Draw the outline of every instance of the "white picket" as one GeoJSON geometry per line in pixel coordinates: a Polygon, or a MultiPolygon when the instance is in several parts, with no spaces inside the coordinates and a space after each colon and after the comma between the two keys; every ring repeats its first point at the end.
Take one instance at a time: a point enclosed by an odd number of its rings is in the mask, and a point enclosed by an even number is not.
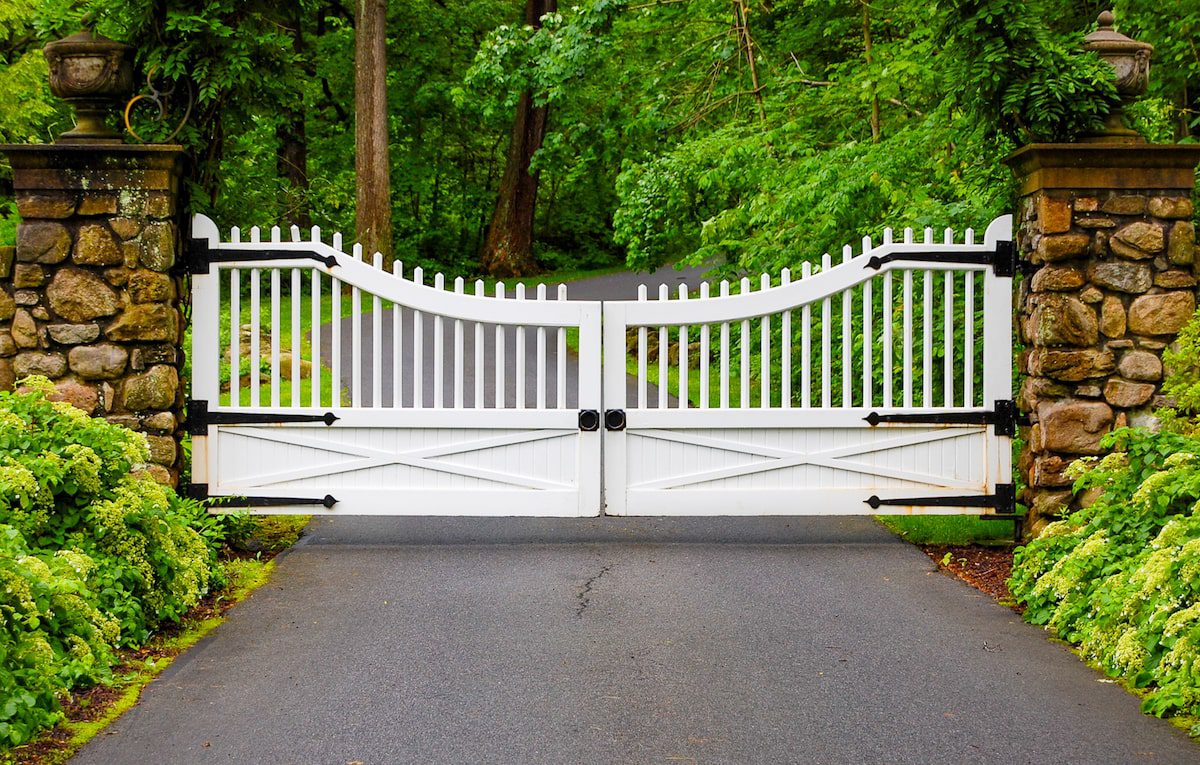
{"type": "MultiPolygon", "coordinates": [[[[790,308],[781,313],[781,407],[786,408],[791,408],[791,379],[793,343],[791,320],[792,312],[790,308]]],[[[781,286],[785,286],[791,283],[791,270],[785,267],[781,272],[780,278],[781,286]]]]}
{"type": "MultiPolygon", "coordinates": [[[[535,401],[536,408],[540,410],[546,408],[546,361],[547,357],[546,338],[546,327],[538,326],[536,330],[535,401]]],[[[546,285],[542,283],[537,285],[536,294],[536,301],[546,301],[546,285]]]]}
{"type": "MultiPolygon", "coordinates": [[[[688,355],[688,342],[689,330],[688,325],[682,324],[679,328],[678,381],[678,408],[687,409],[689,404],[688,355]]],[[[678,300],[688,300],[688,292],[686,284],[681,283],[678,287],[678,300]]]]}
{"type": "MultiPolygon", "coordinates": [[[[741,321],[740,342],[740,373],[739,386],[740,400],[739,404],[740,408],[745,409],[749,407],[750,395],[750,324],[749,318],[745,318],[741,321]]],[[[748,277],[742,277],[740,284],[740,295],[746,295],[751,292],[751,284],[748,277]]]]}
{"type": "MultiPolygon", "coordinates": [[[[230,311],[230,402],[232,406],[240,406],[240,362],[241,331],[240,310],[241,301],[240,288],[240,270],[233,267],[230,271],[229,291],[230,311]]],[[[236,242],[237,234],[236,227],[232,237],[236,242]]]]}
{"type": "MultiPolygon", "coordinates": [[[[505,344],[505,327],[498,323],[494,329],[494,409],[505,409],[507,405],[505,370],[506,359],[505,344]]],[[[497,282],[495,286],[495,300],[502,300],[506,299],[504,282],[497,282]]]]}
{"type": "MultiPolygon", "coordinates": [[[[515,350],[516,396],[516,409],[525,409],[527,404],[526,385],[526,325],[520,325],[515,328],[516,337],[515,350]]],[[[515,300],[520,301],[526,300],[526,286],[522,283],[517,283],[515,290],[515,300]]]]}
{"type": "MultiPolygon", "coordinates": [[[[706,323],[700,325],[700,348],[699,371],[700,380],[699,405],[700,409],[708,409],[710,402],[709,388],[710,380],[709,376],[711,359],[710,336],[710,325],[706,323]]],[[[710,289],[709,282],[705,281],[700,284],[699,295],[701,300],[708,300],[710,289]]]]}
{"type": "MultiPolygon", "coordinates": [[[[770,383],[770,370],[771,352],[770,347],[771,315],[767,314],[760,318],[760,403],[760,408],[770,408],[772,402],[770,383]]],[[[769,274],[763,273],[760,279],[760,289],[765,291],[771,289],[771,279],[769,274]]]]}
{"type": "MultiPolygon", "coordinates": [[[[567,332],[565,327],[559,327],[557,331],[556,354],[556,408],[565,409],[567,405],[567,332]]],[[[566,284],[559,284],[558,288],[557,299],[564,302],[567,298],[567,288],[566,284]]]]}
{"type": "MultiPolygon", "coordinates": [[[[454,372],[453,393],[454,408],[459,409],[464,408],[464,358],[465,348],[463,319],[457,317],[454,321],[454,337],[453,341],[454,349],[454,372]]],[[[454,279],[454,293],[459,294],[464,294],[464,281],[461,276],[454,279]]]]}
{"type": "MultiPolygon", "coordinates": [[[[671,337],[667,333],[667,328],[665,324],[658,328],[658,409],[667,409],[667,394],[671,388],[671,383],[667,375],[669,364],[671,337]]],[[[659,284],[658,289],[658,299],[663,301],[672,299],[666,284],[659,284]]]]}
{"type": "MultiPolygon", "coordinates": [[[[474,360],[473,371],[474,385],[473,408],[480,409],[485,408],[484,395],[484,385],[486,373],[484,369],[484,347],[485,343],[484,324],[478,320],[474,324],[474,360]]],[[[486,297],[485,282],[481,279],[476,279],[474,287],[474,294],[481,299],[486,297]]]]}
{"type": "MultiPolygon", "coordinates": [[[[647,409],[648,367],[648,327],[639,325],[637,337],[637,356],[638,366],[636,386],[637,390],[637,409],[647,409]]],[[[648,299],[646,284],[640,284],[638,288],[637,299],[644,302],[648,299]]]]}
{"type": "MultiPolygon", "coordinates": [[[[251,271],[251,308],[250,323],[251,327],[250,348],[250,407],[261,407],[260,394],[260,379],[261,375],[260,362],[260,329],[261,325],[260,282],[261,274],[260,269],[254,267],[251,271]]],[[[252,237],[257,238],[257,226],[252,231],[252,237]]]]}
{"type": "MultiPolygon", "coordinates": [[[[413,313],[413,374],[412,379],[413,401],[413,408],[425,408],[424,383],[425,358],[423,346],[424,342],[424,321],[423,312],[414,308],[413,313]]],[[[418,266],[413,269],[413,275],[412,279],[414,284],[423,286],[423,268],[418,266]]]]}
{"type": "MultiPolygon", "coordinates": [[[[362,370],[363,364],[362,331],[361,289],[356,283],[351,289],[351,405],[356,408],[362,406],[362,370]]],[[[362,244],[356,243],[352,250],[352,255],[356,261],[363,261],[362,244]]]]}
{"type": "MultiPolygon", "coordinates": [[[[720,409],[728,409],[730,405],[730,326],[728,321],[721,322],[720,343],[721,368],[720,373],[720,409]]],[[[720,296],[727,299],[730,294],[730,286],[728,280],[722,280],[720,286],[720,296]]]]}
{"type": "MultiPolygon", "coordinates": [[[[433,322],[433,409],[443,409],[444,399],[444,317],[440,314],[434,314],[432,318],[433,322]]],[[[445,278],[443,272],[437,272],[434,277],[434,289],[440,292],[445,290],[445,278]]]]}
{"type": "MultiPolygon", "coordinates": [[[[810,302],[805,302],[802,307],[801,350],[801,408],[807,408],[811,407],[811,306],[810,302]]],[[[811,275],[811,263],[806,261],[802,264],[801,277],[802,282],[809,279],[811,275]]]]}

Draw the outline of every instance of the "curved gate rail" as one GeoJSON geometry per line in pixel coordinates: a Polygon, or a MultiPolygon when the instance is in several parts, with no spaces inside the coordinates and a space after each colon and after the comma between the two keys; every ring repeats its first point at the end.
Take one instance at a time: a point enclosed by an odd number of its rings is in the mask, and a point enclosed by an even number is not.
{"type": "Polygon", "coordinates": [[[1011,281],[1016,265],[1009,215],[992,221],[979,245],[969,229],[958,243],[949,229],[937,243],[930,228],[918,243],[909,229],[897,243],[888,229],[881,245],[865,238],[859,254],[846,247],[838,265],[826,254],[818,270],[805,265],[798,282],[786,270],[776,278],[763,274],[757,290],[744,278],[736,295],[724,281],[715,297],[704,284],[697,300],[682,289],[674,301],[663,286],[656,299],[604,303],[605,485],[607,514],[690,514],[977,513],[1013,518],[1010,449],[1016,414],[1011,399],[1012,320],[1011,281]],[[636,399],[627,401],[626,361],[636,358],[636,399]],[[657,371],[657,396],[648,395],[650,372],[657,371]]]}
{"type": "Polygon", "coordinates": [[[358,245],[347,255],[337,234],[327,245],[315,226],[306,240],[295,226],[286,242],[276,227],[265,242],[256,228],[244,242],[236,228],[225,242],[211,219],[195,216],[190,261],[193,280],[193,384],[188,426],[193,436],[193,496],[227,499],[227,507],[252,507],[258,512],[328,512],[368,514],[590,515],[599,513],[600,303],[566,300],[563,286],[550,301],[543,284],[529,300],[520,284],[510,300],[502,283],[488,296],[481,281],[468,295],[460,278],[449,292],[440,273],[429,288],[419,268],[404,280],[399,264],[385,273],[378,253],[367,263],[358,245]],[[568,365],[568,333],[577,333],[579,369],[568,365]]]}

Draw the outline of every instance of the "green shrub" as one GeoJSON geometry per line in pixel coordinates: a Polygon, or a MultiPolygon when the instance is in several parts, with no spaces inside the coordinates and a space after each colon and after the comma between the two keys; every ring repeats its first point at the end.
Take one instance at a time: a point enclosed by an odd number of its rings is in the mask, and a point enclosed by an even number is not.
{"type": "Polygon", "coordinates": [[[216,556],[230,527],[222,517],[210,516],[199,503],[181,498],[137,469],[150,458],[145,436],[88,415],[66,403],[48,400],[54,386],[43,377],[23,380],[21,393],[0,393],[0,744],[18,744],[58,718],[60,693],[101,680],[109,674],[115,647],[140,645],[163,623],[176,622],[213,587],[225,583],[216,556]]]}

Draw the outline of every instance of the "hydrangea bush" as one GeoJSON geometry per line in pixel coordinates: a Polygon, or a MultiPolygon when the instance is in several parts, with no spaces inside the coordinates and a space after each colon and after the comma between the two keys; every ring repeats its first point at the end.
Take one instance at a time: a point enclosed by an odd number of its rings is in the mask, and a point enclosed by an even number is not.
{"type": "MultiPolygon", "coordinates": [[[[1200,314],[1183,333],[1176,349],[1167,356],[1169,375],[1163,389],[1176,398],[1176,408],[1159,412],[1161,425],[1157,433],[1146,429],[1121,429],[1107,436],[1102,444],[1111,451],[1106,457],[1078,459],[1069,469],[1077,490],[1091,504],[1048,526],[1041,536],[1016,552],[1010,588],[1015,598],[1026,606],[1025,619],[1049,628],[1059,637],[1078,646],[1083,655],[1111,675],[1147,690],[1142,709],[1158,716],[1178,714],[1200,715],[1200,503],[1200,421],[1193,403],[1200,403],[1200,314]]],[[[1200,736],[1200,724],[1191,731],[1200,736]]]]}
{"type": "Polygon", "coordinates": [[[49,400],[54,387],[42,377],[23,380],[21,393],[0,393],[0,745],[17,745],[58,719],[60,696],[69,689],[106,679],[117,647],[142,644],[163,622],[176,622],[212,588],[223,583],[216,557],[224,533],[221,520],[137,471],[149,458],[145,436],[91,417],[67,403],[49,400]]]}

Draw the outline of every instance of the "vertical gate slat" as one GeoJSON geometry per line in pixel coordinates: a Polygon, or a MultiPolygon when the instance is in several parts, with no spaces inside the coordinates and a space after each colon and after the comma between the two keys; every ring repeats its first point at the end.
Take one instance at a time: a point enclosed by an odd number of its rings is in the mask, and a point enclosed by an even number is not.
{"type": "Polygon", "coordinates": [[[291,390],[289,404],[294,407],[301,405],[300,399],[301,323],[300,319],[302,298],[301,289],[301,273],[299,268],[293,268],[291,275],[292,340],[291,347],[291,390]]]}
{"type": "MultiPolygon", "coordinates": [[[[372,373],[371,406],[377,408],[382,407],[382,372],[383,364],[382,341],[382,299],[377,295],[372,295],[372,340],[371,363],[372,373]]],[[[383,271],[383,254],[377,251],[373,257],[373,267],[383,271]]]]}
{"type": "MultiPolygon", "coordinates": [[[[648,327],[639,325],[638,329],[637,350],[638,365],[637,382],[637,404],[639,409],[647,409],[648,369],[648,327]]],[[[638,301],[644,301],[648,300],[647,288],[645,284],[640,284],[638,288],[638,301]]]]}
{"type": "MultiPolygon", "coordinates": [[[[556,355],[556,385],[557,389],[556,404],[557,408],[563,409],[567,408],[567,339],[567,332],[565,327],[558,327],[557,332],[556,355]]],[[[567,298],[567,286],[559,283],[557,293],[557,300],[564,302],[567,298]]]]}
{"type": "Polygon", "coordinates": [[[341,373],[341,346],[342,334],[341,311],[342,283],[336,278],[331,277],[331,374],[332,406],[337,407],[342,405],[341,390],[342,386],[341,373]]]}
{"type": "Polygon", "coordinates": [[[280,313],[280,268],[271,268],[271,310],[270,377],[270,406],[278,408],[280,405],[280,332],[281,328],[280,313]]]}
{"type": "MultiPolygon", "coordinates": [[[[454,322],[454,408],[461,409],[464,405],[464,343],[463,320],[456,318],[454,322]]],[[[462,277],[456,277],[454,284],[454,290],[456,294],[464,294],[464,281],[462,277]]]]}
{"type": "Polygon", "coordinates": [[[892,407],[893,403],[894,374],[893,355],[893,321],[894,317],[892,271],[887,271],[883,276],[882,309],[882,358],[881,381],[883,392],[883,407],[892,407]]]}
{"type": "Polygon", "coordinates": [[[310,304],[311,339],[311,357],[310,378],[311,382],[310,405],[315,408],[322,405],[321,384],[322,351],[321,344],[321,327],[322,319],[321,302],[320,271],[314,267],[311,271],[310,304]]]}
{"type": "MultiPolygon", "coordinates": [[[[425,408],[424,389],[425,362],[423,350],[424,334],[424,319],[422,310],[413,309],[413,353],[412,357],[413,369],[412,381],[413,399],[413,408],[425,408]]],[[[419,286],[423,285],[423,270],[420,266],[413,268],[413,283],[419,286]]]]}
{"type": "MultiPolygon", "coordinates": [[[[260,378],[261,374],[260,347],[261,297],[260,299],[261,277],[260,269],[254,268],[251,272],[251,327],[250,350],[250,407],[260,407],[260,378]]],[[[252,229],[252,234],[256,233],[257,229],[252,229]]]]}
{"type": "MultiPolygon", "coordinates": [[[[808,409],[811,405],[811,303],[805,303],[802,308],[801,367],[801,406],[808,409]]],[[[811,263],[806,261],[802,264],[801,277],[802,281],[807,280],[811,274],[811,263]]]]}
{"type": "MultiPolygon", "coordinates": [[[[750,324],[749,319],[741,320],[740,342],[739,406],[744,409],[749,407],[750,383],[750,324]]],[[[742,277],[740,284],[740,294],[745,295],[751,291],[750,281],[748,277],[742,277]]]]}
{"type": "MultiPolygon", "coordinates": [[[[538,326],[536,330],[536,344],[535,405],[537,409],[544,409],[546,402],[546,330],[544,326],[538,326]]],[[[536,301],[544,301],[546,297],[546,284],[537,284],[536,295],[536,301]]]]}
{"type": "Polygon", "coordinates": [[[964,370],[963,382],[964,396],[964,406],[970,407],[974,405],[974,388],[973,384],[974,362],[974,338],[975,332],[974,311],[974,293],[975,271],[965,271],[964,276],[964,354],[963,358],[964,370]]]}
{"type": "MultiPolygon", "coordinates": [[[[352,378],[351,395],[352,406],[358,407],[362,405],[362,368],[363,364],[362,335],[361,289],[357,286],[352,286],[351,293],[352,330],[351,337],[351,374],[352,378]]],[[[363,262],[362,245],[357,242],[353,247],[352,253],[355,260],[363,262]]]]}
{"type": "MultiPolygon", "coordinates": [[[[760,408],[771,408],[770,373],[770,367],[771,357],[770,342],[771,318],[769,314],[765,314],[760,319],[760,356],[760,408]]],[[[763,273],[760,278],[760,289],[765,291],[771,288],[770,274],[763,273]]]]}
{"type": "MultiPolygon", "coordinates": [[[[494,397],[495,401],[494,405],[496,409],[504,409],[507,402],[505,372],[505,343],[504,326],[498,323],[494,330],[494,368],[495,386],[494,397]]],[[[495,288],[495,296],[497,300],[505,300],[505,286],[503,282],[497,282],[495,288]]]]}
{"type": "Polygon", "coordinates": [[[913,271],[909,269],[904,269],[903,289],[904,293],[903,300],[903,383],[904,387],[903,400],[905,407],[913,407],[913,303],[912,297],[913,289],[913,271]]]}
{"type": "MultiPolygon", "coordinates": [[[[792,329],[791,325],[792,311],[788,309],[783,311],[781,317],[781,345],[780,349],[781,359],[781,408],[791,408],[791,368],[793,347],[792,346],[792,329]]],[[[791,273],[789,268],[783,268],[780,275],[781,286],[785,286],[791,283],[791,273]]]]}
{"type": "MultiPolygon", "coordinates": [[[[688,335],[688,325],[681,325],[679,329],[679,346],[678,361],[679,367],[678,394],[678,408],[687,409],[689,404],[688,335]]],[[[680,301],[688,300],[688,292],[686,284],[681,283],[678,288],[680,301]]]]}
{"type": "Polygon", "coordinates": [[[240,292],[240,270],[233,267],[230,271],[229,289],[230,293],[230,361],[230,404],[235,407],[240,405],[240,345],[241,331],[240,308],[241,301],[240,292]]]}
{"type": "MultiPolygon", "coordinates": [[[[709,369],[711,353],[710,325],[703,323],[700,327],[699,394],[699,408],[708,409],[710,405],[709,387],[710,381],[710,373],[709,369]]],[[[708,281],[703,281],[699,287],[700,300],[708,300],[710,296],[710,289],[708,281]]]]}
{"type": "MultiPolygon", "coordinates": [[[[444,318],[441,314],[433,314],[433,371],[434,375],[433,384],[433,409],[442,409],[444,401],[444,318]]],[[[434,277],[434,289],[440,293],[445,290],[445,278],[443,272],[437,272],[434,277]]]]}
{"type": "MultiPolygon", "coordinates": [[[[848,288],[842,291],[842,404],[843,408],[852,406],[853,393],[851,344],[852,328],[852,304],[853,288],[848,288]]],[[[843,254],[842,265],[849,264],[853,252],[848,245],[843,248],[843,254]]]]}
{"type": "MultiPolygon", "coordinates": [[[[393,302],[392,309],[392,336],[393,340],[391,349],[392,361],[392,407],[401,408],[403,404],[402,384],[403,366],[403,305],[393,302]]],[[[392,267],[392,273],[398,280],[403,278],[401,261],[395,260],[392,267]]]]}
{"type": "MultiPolygon", "coordinates": [[[[720,333],[720,351],[721,359],[720,382],[720,408],[729,408],[730,378],[729,360],[730,354],[730,327],[729,322],[722,322],[720,333]]],[[[728,297],[731,291],[728,280],[722,280],[720,288],[720,297],[728,297]]]]}
{"type": "MultiPolygon", "coordinates": [[[[484,396],[484,380],[485,376],[484,359],[485,332],[483,322],[477,320],[474,324],[474,390],[473,407],[480,410],[485,407],[484,396]]],[[[474,286],[474,294],[478,297],[482,298],[486,296],[485,285],[483,279],[477,279],[474,286]]]]}
{"type": "MultiPolygon", "coordinates": [[[[516,336],[516,357],[515,361],[516,381],[516,408],[524,410],[527,406],[526,383],[526,326],[520,325],[515,328],[516,336]]],[[[519,301],[525,301],[525,287],[524,283],[517,283],[515,290],[515,298],[519,301]]]]}
{"type": "MultiPolygon", "coordinates": [[[[659,327],[658,348],[659,373],[658,380],[658,408],[664,410],[667,406],[669,387],[669,336],[667,327],[663,325],[659,327]]],[[[669,300],[669,293],[667,284],[660,284],[658,300],[663,301],[669,300]]]]}
{"type": "Polygon", "coordinates": [[[944,360],[944,407],[950,407],[954,406],[954,335],[953,326],[954,322],[953,307],[954,276],[952,271],[946,271],[944,278],[944,335],[943,340],[944,360]]]}
{"type": "MultiPolygon", "coordinates": [[[[831,363],[831,340],[832,330],[831,299],[827,295],[822,301],[821,355],[822,363],[822,387],[821,406],[827,408],[831,406],[832,396],[831,363]]],[[[822,273],[828,272],[831,265],[831,258],[829,253],[824,253],[822,259],[822,273]]]]}
{"type": "Polygon", "coordinates": [[[869,279],[863,282],[861,290],[863,326],[863,338],[862,361],[863,376],[862,383],[862,406],[866,408],[874,406],[873,391],[873,352],[874,348],[873,327],[873,308],[872,281],[869,279]]]}

